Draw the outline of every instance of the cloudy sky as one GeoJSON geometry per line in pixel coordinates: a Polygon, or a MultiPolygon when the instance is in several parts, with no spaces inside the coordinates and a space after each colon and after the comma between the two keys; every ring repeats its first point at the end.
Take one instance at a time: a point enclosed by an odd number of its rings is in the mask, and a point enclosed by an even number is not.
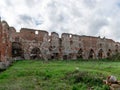
{"type": "Polygon", "coordinates": [[[56,32],[60,34],[64,32],[69,33],[77,34],[79,35],[98,36],[110,38],[117,41],[120,41],[120,0],[0,0],[0,15],[2,20],[6,20],[10,26],[14,26],[18,32],[20,29],[21,28],[25,27],[27,28],[31,28],[45,30],[49,32],[55,31],[56,32]]]}

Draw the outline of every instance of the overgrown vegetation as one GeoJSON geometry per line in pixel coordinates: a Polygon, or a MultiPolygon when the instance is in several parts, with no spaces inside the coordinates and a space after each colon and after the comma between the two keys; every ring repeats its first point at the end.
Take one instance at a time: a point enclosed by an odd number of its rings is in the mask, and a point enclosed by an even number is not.
{"type": "Polygon", "coordinates": [[[120,61],[120,53],[118,53],[108,58],[108,60],[116,61],[120,61]]]}
{"type": "Polygon", "coordinates": [[[0,90],[86,90],[91,88],[94,90],[107,90],[109,89],[108,86],[104,85],[102,81],[104,78],[105,80],[108,75],[113,75],[120,79],[119,72],[120,74],[120,62],[113,61],[103,60],[90,60],[92,61],[86,60],[80,60],[72,61],[74,60],[60,61],[61,60],[51,61],[46,62],[39,60],[24,60],[22,61],[18,61],[16,62],[5,71],[0,73],[0,90]]]}

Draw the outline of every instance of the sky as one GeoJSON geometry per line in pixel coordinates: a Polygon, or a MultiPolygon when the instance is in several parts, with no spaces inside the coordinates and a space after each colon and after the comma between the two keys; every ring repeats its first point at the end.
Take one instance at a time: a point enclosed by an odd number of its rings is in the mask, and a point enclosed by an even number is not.
{"type": "Polygon", "coordinates": [[[109,38],[120,42],[120,0],[0,0],[0,13],[1,19],[7,21],[9,25],[15,27],[18,32],[21,28],[30,28],[42,30],[45,30],[49,32],[56,32],[60,34],[61,36],[61,33],[70,33],[79,35],[94,36],[98,37],[99,36],[109,38]]]}

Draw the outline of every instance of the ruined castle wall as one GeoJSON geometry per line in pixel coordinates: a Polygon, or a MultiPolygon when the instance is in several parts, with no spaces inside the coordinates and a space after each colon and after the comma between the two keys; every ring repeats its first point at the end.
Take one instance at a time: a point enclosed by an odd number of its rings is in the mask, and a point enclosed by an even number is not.
{"type": "Polygon", "coordinates": [[[63,59],[68,59],[70,55],[72,52],[70,45],[70,40],[71,34],[63,33],[61,37],[62,43],[61,47],[62,45],[62,51],[63,59]]]}
{"type": "Polygon", "coordinates": [[[2,26],[1,37],[1,46],[0,44],[1,48],[1,60],[2,62],[6,62],[10,60],[8,59],[11,59],[11,45],[9,33],[9,27],[7,23],[8,22],[3,21],[1,22],[2,26]]]}
{"type": "Polygon", "coordinates": [[[80,48],[79,44],[80,46],[79,36],[77,35],[71,35],[70,40],[70,48],[71,46],[72,56],[74,56],[70,58],[75,59],[77,59],[77,54],[80,48]]]}
{"type": "MultiPolygon", "coordinates": [[[[0,47],[2,47],[2,24],[0,20],[0,47]]],[[[1,55],[2,57],[1,53],[2,55],[2,48],[0,48],[0,63],[2,60],[1,55]]]]}
{"type": "MultiPolygon", "coordinates": [[[[98,46],[99,44],[99,49],[97,50],[99,50],[102,49],[104,54],[104,57],[102,58],[105,58],[109,56],[113,56],[111,55],[115,54],[115,46],[116,44],[113,40],[109,39],[102,38],[102,40],[100,37],[99,41],[98,46]],[[109,55],[108,56],[108,54],[109,54],[109,55]]],[[[100,51],[98,51],[98,52],[99,52],[100,51]]]]}
{"type": "Polygon", "coordinates": [[[99,56],[98,56],[101,50],[102,54],[101,52],[102,55],[101,58],[105,58],[108,57],[107,54],[109,51],[111,57],[114,53],[115,55],[115,42],[112,40],[98,37],[84,36],[79,37],[81,38],[83,48],[84,54],[84,56],[86,59],[90,57],[89,56],[92,49],[94,53],[92,54],[94,55],[93,58],[99,58],[99,56]]]}
{"type": "Polygon", "coordinates": [[[41,32],[41,35],[43,35],[43,41],[40,47],[41,48],[41,52],[44,59],[47,60],[50,57],[49,47],[50,47],[50,43],[49,43],[49,35],[48,35],[48,32],[41,32]],[[42,33],[44,33],[42,34],[42,33]]]}
{"type": "Polygon", "coordinates": [[[52,32],[49,40],[50,45],[49,50],[51,55],[51,59],[57,59],[61,57],[60,46],[59,36],[58,33],[52,32]]]}
{"type": "Polygon", "coordinates": [[[49,43],[48,38],[49,40],[48,32],[44,31],[42,31],[38,30],[40,31],[32,29],[22,28],[19,33],[17,32],[13,32],[12,35],[12,42],[16,42],[20,43],[22,50],[23,55],[25,59],[32,59],[30,58],[34,55],[31,53],[34,48],[36,48],[40,51],[40,55],[41,53],[43,57],[39,57],[42,58],[47,58],[47,54],[50,52],[48,52],[49,48],[49,43]],[[38,31],[37,33],[35,32],[38,31]]]}
{"type": "Polygon", "coordinates": [[[116,42],[115,45],[115,53],[120,53],[120,43],[118,42],[116,42]]]}
{"type": "Polygon", "coordinates": [[[77,59],[77,54],[80,48],[82,48],[82,45],[83,47],[81,40],[80,42],[80,37],[77,35],[65,33],[63,33],[62,36],[61,40],[62,38],[62,49],[63,57],[69,59],[69,58],[72,59],[77,59]]]}
{"type": "Polygon", "coordinates": [[[0,28],[0,47],[3,47],[1,48],[0,49],[0,59],[1,61],[5,61],[11,58],[16,60],[21,59],[42,59],[46,60],[51,59],[77,59],[81,58],[86,59],[96,59],[109,57],[120,51],[120,43],[116,43],[116,42],[110,39],[103,38],[90,36],[81,36],[73,34],[67,33],[63,33],[60,39],[58,33],[54,32],[50,33],[52,34],[50,36],[47,31],[30,29],[26,28],[23,28],[19,31],[21,32],[16,32],[15,28],[13,27],[9,27],[9,26],[5,21],[1,23],[0,28]]]}
{"type": "Polygon", "coordinates": [[[89,55],[91,51],[92,51],[94,55],[93,54],[93,58],[96,58],[96,56],[97,44],[98,38],[94,37],[86,36],[80,36],[81,44],[82,42],[81,47],[82,49],[84,54],[84,58],[87,59],[89,58],[89,55]]]}
{"type": "Polygon", "coordinates": [[[108,53],[110,49],[110,55],[112,56],[115,52],[114,53],[115,49],[115,42],[113,40],[109,39],[105,40],[107,41],[106,44],[106,53],[108,53]]]}

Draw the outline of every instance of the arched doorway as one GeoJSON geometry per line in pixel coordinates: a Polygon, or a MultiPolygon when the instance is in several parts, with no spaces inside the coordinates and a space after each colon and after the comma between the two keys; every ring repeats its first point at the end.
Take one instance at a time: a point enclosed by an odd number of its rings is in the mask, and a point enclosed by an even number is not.
{"type": "Polygon", "coordinates": [[[49,50],[51,53],[51,58],[49,59],[58,59],[59,57],[59,52],[56,47],[57,46],[51,46],[50,45],[49,50]]]}
{"type": "Polygon", "coordinates": [[[107,56],[108,57],[109,57],[113,54],[112,53],[111,49],[108,49],[107,56]]]}
{"type": "Polygon", "coordinates": [[[41,52],[39,48],[36,47],[32,49],[31,52],[31,59],[41,59],[42,57],[41,52]]]}
{"type": "Polygon", "coordinates": [[[13,42],[12,45],[12,57],[19,57],[23,58],[23,52],[21,43],[17,42],[13,42]]]}
{"type": "Polygon", "coordinates": [[[89,53],[88,59],[93,59],[95,56],[94,50],[92,48],[89,53]]]}
{"type": "Polygon", "coordinates": [[[77,54],[77,58],[80,59],[78,58],[83,58],[83,50],[80,48],[77,54]]]}
{"type": "Polygon", "coordinates": [[[116,48],[115,53],[118,54],[118,49],[117,50],[116,48]]]}
{"type": "Polygon", "coordinates": [[[118,54],[118,45],[115,45],[115,53],[118,54]]]}
{"type": "Polygon", "coordinates": [[[100,49],[98,53],[98,58],[101,59],[102,59],[104,54],[102,53],[104,53],[102,49],[100,49]]]}

